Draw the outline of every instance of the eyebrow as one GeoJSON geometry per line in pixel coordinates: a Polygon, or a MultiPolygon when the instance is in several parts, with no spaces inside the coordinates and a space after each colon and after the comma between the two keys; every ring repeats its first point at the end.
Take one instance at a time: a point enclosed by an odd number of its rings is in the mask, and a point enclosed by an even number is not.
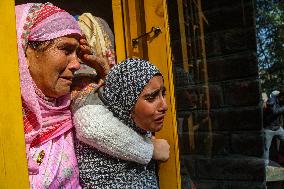
{"type": "Polygon", "coordinates": [[[144,94],[143,96],[146,98],[153,96],[155,96],[161,91],[166,91],[166,89],[163,85],[162,87],[151,92],[144,94]]]}
{"type": "Polygon", "coordinates": [[[75,48],[79,47],[79,44],[67,42],[63,42],[59,44],[58,43],[58,47],[64,48],[65,47],[75,48]]]}
{"type": "Polygon", "coordinates": [[[80,43],[79,45],[79,42],[71,41],[59,41],[57,45],[59,47],[72,47],[76,48],[79,47],[80,43]]]}

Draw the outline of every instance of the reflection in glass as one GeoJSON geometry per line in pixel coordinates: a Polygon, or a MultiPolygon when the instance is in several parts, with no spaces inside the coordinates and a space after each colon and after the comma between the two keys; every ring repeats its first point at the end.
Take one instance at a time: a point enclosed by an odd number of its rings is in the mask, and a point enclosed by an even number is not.
{"type": "Polygon", "coordinates": [[[264,139],[265,143],[264,150],[264,154],[265,164],[267,168],[266,181],[273,181],[284,180],[284,168],[282,168],[284,164],[284,134],[283,125],[284,103],[284,51],[283,42],[284,44],[284,5],[283,1],[275,1],[257,0],[256,22],[257,36],[257,53],[259,69],[259,73],[262,91],[263,109],[263,117],[264,139]]]}
{"type": "MultiPolygon", "coordinates": [[[[170,22],[174,24],[178,21],[173,18],[178,18],[179,26],[178,24],[179,29],[175,29],[181,34],[177,35],[172,31],[173,66],[175,81],[175,91],[177,106],[177,113],[178,129],[180,148],[180,156],[182,183],[182,188],[189,188],[191,183],[189,175],[193,175],[189,172],[193,170],[187,167],[191,167],[192,156],[189,154],[202,154],[209,157],[211,154],[212,145],[211,128],[211,120],[209,114],[210,104],[206,58],[205,48],[204,25],[207,21],[201,10],[201,1],[187,1],[177,0],[176,2],[168,1],[169,5],[170,22]],[[173,10],[171,7],[177,7],[178,11],[173,10]],[[207,132],[196,132],[199,130],[203,130],[207,132]]],[[[175,30],[172,26],[171,30],[175,30]]]]}
{"type": "Polygon", "coordinates": [[[171,44],[173,56],[173,64],[177,115],[178,125],[182,188],[188,188],[193,183],[199,188],[260,188],[264,185],[265,173],[263,154],[262,111],[259,103],[261,99],[260,94],[258,66],[256,54],[257,54],[255,20],[255,1],[233,0],[180,0],[172,1],[168,0],[169,18],[171,34],[171,44]]]}

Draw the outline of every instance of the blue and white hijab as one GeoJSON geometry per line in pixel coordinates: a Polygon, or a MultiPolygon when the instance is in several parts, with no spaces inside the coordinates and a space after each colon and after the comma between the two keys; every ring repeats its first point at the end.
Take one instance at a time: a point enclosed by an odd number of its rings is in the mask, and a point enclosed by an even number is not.
{"type": "Polygon", "coordinates": [[[136,126],[131,117],[131,114],[140,94],[148,83],[154,76],[158,75],[162,76],[162,75],[156,66],[145,60],[135,58],[131,58],[123,61],[118,64],[111,69],[105,80],[105,85],[100,95],[102,98],[102,100],[111,112],[123,122],[130,127],[142,134],[146,134],[146,131],[141,129],[136,126]]]}

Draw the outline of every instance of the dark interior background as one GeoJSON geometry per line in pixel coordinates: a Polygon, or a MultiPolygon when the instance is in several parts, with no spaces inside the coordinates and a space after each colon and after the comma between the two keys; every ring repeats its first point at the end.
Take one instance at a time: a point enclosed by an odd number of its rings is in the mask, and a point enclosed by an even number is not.
{"type": "Polygon", "coordinates": [[[112,0],[98,0],[94,1],[84,0],[75,1],[65,0],[16,0],[15,3],[16,5],[26,3],[42,3],[49,2],[65,10],[71,14],[75,16],[76,15],[81,15],[82,13],[89,12],[93,14],[95,16],[100,17],[107,21],[107,22],[112,30],[113,32],[114,30],[113,24],[112,7],[112,0]]]}

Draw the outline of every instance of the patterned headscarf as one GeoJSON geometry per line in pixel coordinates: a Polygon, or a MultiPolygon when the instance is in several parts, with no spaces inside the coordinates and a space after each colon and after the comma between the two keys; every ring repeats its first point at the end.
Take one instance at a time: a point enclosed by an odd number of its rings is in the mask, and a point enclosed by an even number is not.
{"type": "Polygon", "coordinates": [[[87,40],[89,45],[92,49],[93,50],[95,55],[103,55],[107,57],[109,61],[111,68],[115,63],[114,41],[114,36],[109,26],[106,21],[99,17],[94,16],[90,13],[84,13],[78,17],[78,23],[87,40]]]}
{"type": "MultiPolygon", "coordinates": [[[[114,35],[106,21],[99,17],[94,16],[90,13],[84,13],[78,17],[78,23],[82,32],[86,37],[89,46],[93,52],[94,55],[103,56],[104,56],[108,59],[108,63],[110,67],[110,68],[114,66],[116,64],[114,46],[114,35]]],[[[82,76],[87,76],[92,77],[97,75],[97,74],[94,68],[89,67],[88,65],[82,64],[81,63],[81,68],[75,72],[75,77],[82,76]]]]}
{"type": "Polygon", "coordinates": [[[20,77],[21,93],[23,107],[24,121],[24,126],[27,154],[30,147],[46,142],[58,136],[72,128],[71,113],[69,108],[70,102],[70,94],[61,97],[56,100],[57,104],[50,104],[42,93],[39,94],[39,90],[36,86],[31,76],[29,71],[25,54],[28,41],[46,41],[71,34],[77,34],[81,35],[80,29],[75,19],[68,13],[49,3],[44,4],[38,3],[30,3],[16,6],[16,21],[17,31],[18,53],[20,77]]]}
{"type": "Polygon", "coordinates": [[[110,111],[114,113],[114,115],[130,127],[137,131],[141,133],[146,133],[136,126],[131,117],[131,113],[137,101],[139,96],[145,87],[152,78],[156,75],[162,75],[156,66],[145,60],[131,58],[123,61],[111,69],[105,80],[105,85],[100,95],[101,95],[102,99],[107,106],[110,111]]]}

